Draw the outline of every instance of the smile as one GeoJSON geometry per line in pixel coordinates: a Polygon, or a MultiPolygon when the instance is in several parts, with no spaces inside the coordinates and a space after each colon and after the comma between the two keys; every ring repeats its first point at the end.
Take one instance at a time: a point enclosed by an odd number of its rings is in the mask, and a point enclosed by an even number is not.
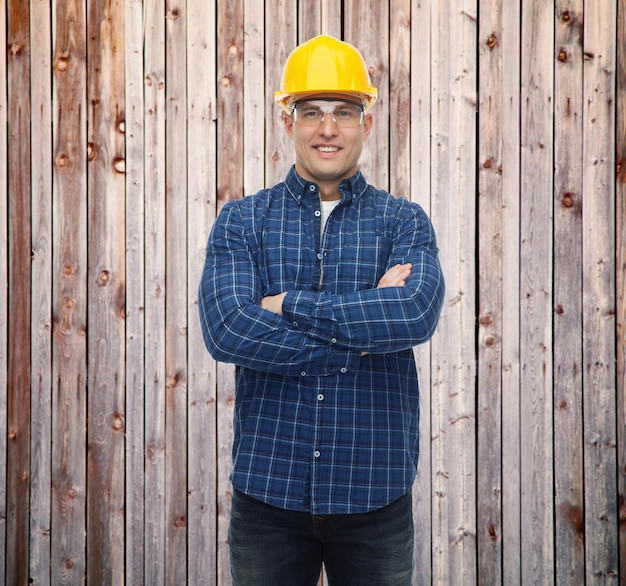
{"type": "Polygon", "coordinates": [[[328,146],[320,146],[315,148],[317,149],[317,150],[322,152],[329,153],[338,152],[340,149],[338,147],[328,146]]]}

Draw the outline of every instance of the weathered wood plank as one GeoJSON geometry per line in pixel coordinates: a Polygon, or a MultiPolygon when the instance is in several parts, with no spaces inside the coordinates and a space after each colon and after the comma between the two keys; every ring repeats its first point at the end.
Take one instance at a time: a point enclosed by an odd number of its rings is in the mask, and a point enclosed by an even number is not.
{"type": "Polygon", "coordinates": [[[502,235],[502,253],[504,270],[502,277],[502,446],[503,450],[502,467],[502,515],[503,583],[512,586],[521,585],[521,528],[520,479],[521,470],[520,387],[520,322],[519,309],[520,287],[520,201],[521,197],[520,174],[520,129],[521,33],[519,24],[520,0],[507,0],[503,3],[501,48],[503,65],[502,80],[502,235]]]}
{"type": "Polygon", "coordinates": [[[480,16],[478,42],[479,93],[478,130],[478,250],[479,256],[478,289],[479,304],[478,308],[477,417],[477,463],[481,473],[477,475],[477,527],[478,573],[483,584],[501,584],[502,568],[502,431],[501,427],[502,407],[501,373],[502,369],[502,284],[504,268],[502,249],[502,218],[503,208],[502,177],[503,107],[502,0],[487,0],[479,3],[480,16]]]}
{"type": "MultiPolygon", "coordinates": [[[[616,339],[617,343],[617,415],[616,419],[617,427],[618,470],[619,538],[618,548],[620,564],[619,574],[623,581],[626,576],[626,221],[616,221],[616,249],[617,335],[616,339]]],[[[626,218],[626,0],[618,0],[617,41],[616,125],[616,218],[626,218]]]]}
{"type": "MultiPolygon", "coordinates": [[[[411,9],[410,0],[392,0],[390,4],[389,45],[389,132],[390,177],[389,186],[391,194],[411,199],[411,131],[411,85],[410,72],[411,50],[411,9]]],[[[377,149],[377,145],[371,145],[377,149]]],[[[380,141],[382,136],[378,135],[380,141]]]]}
{"type": "Polygon", "coordinates": [[[126,206],[125,211],[126,245],[126,334],[125,351],[126,367],[125,378],[126,382],[125,429],[126,436],[125,455],[126,494],[125,499],[125,584],[144,584],[144,463],[145,435],[144,414],[146,381],[145,377],[144,342],[146,334],[144,314],[145,296],[145,247],[144,224],[145,220],[144,137],[145,126],[144,117],[143,20],[143,4],[141,0],[127,0],[124,10],[125,47],[124,51],[125,71],[126,206]]]}
{"type": "Polygon", "coordinates": [[[614,151],[615,127],[615,36],[610,32],[616,21],[616,3],[611,0],[594,3],[594,18],[585,15],[584,39],[583,114],[583,256],[583,311],[584,329],[583,348],[585,496],[585,543],[594,544],[586,550],[586,585],[616,582],[619,569],[617,527],[616,479],[615,314],[615,223],[614,219],[615,201],[614,151]]]}
{"type": "Polygon", "coordinates": [[[437,333],[432,342],[433,354],[433,382],[438,391],[432,396],[433,440],[433,581],[443,583],[470,584],[475,582],[475,564],[468,561],[476,557],[475,500],[475,356],[474,352],[475,274],[475,204],[476,180],[474,167],[475,149],[476,68],[475,64],[476,22],[476,5],[454,2],[434,6],[431,15],[433,76],[431,82],[432,147],[431,216],[439,234],[446,235],[440,246],[440,257],[447,283],[447,299],[437,333]]]}
{"type": "MultiPolygon", "coordinates": [[[[0,461],[6,463],[8,434],[8,413],[7,409],[8,387],[8,282],[8,207],[9,203],[8,186],[8,154],[7,149],[8,139],[7,112],[8,108],[7,91],[7,70],[6,66],[8,51],[6,32],[6,10],[0,10],[0,194],[0,262],[0,327],[0,461]]],[[[0,551],[6,551],[7,535],[7,511],[6,507],[7,485],[7,471],[6,466],[0,466],[0,551]]],[[[6,565],[3,561],[0,565],[0,583],[6,583],[6,565]]]]}
{"type": "MultiPolygon", "coordinates": [[[[430,15],[431,1],[411,0],[411,48],[410,75],[412,80],[420,80],[420,83],[412,83],[410,89],[411,110],[410,151],[411,160],[410,171],[410,199],[420,204],[428,214],[431,210],[431,199],[430,178],[431,172],[430,109],[430,83],[431,55],[430,51],[431,23],[430,15]]],[[[418,347],[415,352],[420,388],[420,449],[417,476],[413,489],[414,532],[415,536],[414,565],[414,575],[413,580],[415,584],[426,584],[431,582],[432,568],[431,475],[432,471],[431,454],[431,394],[438,391],[431,383],[431,343],[418,347]]],[[[440,247],[445,239],[438,226],[435,226],[440,247]]]]}
{"type": "Polygon", "coordinates": [[[555,557],[557,583],[584,583],[584,531],[582,382],[582,304],[580,276],[582,272],[582,172],[581,167],[583,135],[582,130],[582,111],[583,53],[582,38],[583,2],[579,0],[563,0],[555,3],[555,27],[554,176],[554,440],[555,478],[555,549],[561,553],[555,557]]]}
{"type": "Polygon", "coordinates": [[[245,60],[243,71],[243,155],[244,159],[243,168],[243,194],[252,194],[265,187],[265,143],[263,138],[265,133],[265,72],[264,35],[265,29],[263,4],[253,0],[245,0],[244,7],[244,23],[243,52],[245,60]]]}
{"type": "Polygon", "coordinates": [[[218,211],[225,202],[243,197],[242,170],[244,166],[243,153],[243,122],[241,111],[244,96],[243,91],[244,36],[243,31],[243,0],[237,0],[227,5],[219,3],[217,18],[219,40],[216,44],[218,88],[218,147],[218,211]]]}
{"type": "Polygon", "coordinates": [[[274,101],[274,91],[280,90],[283,68],[288,56],[295,47],[305,39],[297,38],[297,3],[288,3],[270,2],[265,5],[265,53],[267,57],[265,61],[265,80],[266,156],[266,183],[269,187],[283,180],[288,170],[294,163],[293,148],[285,132],[281,116],[281,110],[274,101]]]}
{"type": "Polygon", "coordinates": [[[51,12],[50,3],[41,0],[31,3],[31,110],[33,134],[31,144],[31,158],[32,162],[31,185],[32,212],[31,217],[32,261],[31,370],[33,374],[31,384],[31,416],[34,423],[31,427],[30,531],[29,568],[29,579],[35,584],[51,584],[50,566],[51,504],[50,500],[52,435],[51,409],[52,405],[52,346],[51,331],[52,301],[50,284],[52,280],[52,111],[51,12]]]}
{"type": "Polygon", "coordinates": [[[188,470],[187,455],[187,395],[188,377],[187,360],[188,326],[186,257],[187,253],[187,97],[187,9],[184,0],[166,0],[166,128],[166,157],[165,161],[166,199],[166,257],[165,354],[166,384],[166,416],[165,423],[166,455],[165,461],[166,513],[166,583],[183,584],[186,580],[188,567],[187,546],[187,474],[188,470]]]}
{"type": "MultiPolygon", "coordinates": [[[[243,65],[244,59],[243,0],[237,0],[227,5],[220,2],[217,7],[217,35],[219,40],[217,44],[217,116],[218,120],[217,137],[217,213],[228,200],[243,197],[243,121],[240,115],[243,96],[243,65]]],[[[231,467],[232,419],[234,400],[234,366],[218,363],[217,368],[217,565],[218,583],[230,583],[230,569],[228,547],[228,523],[230,515],[231,488],[229,478],[231,467]]]]}
{"type": "MultiPolygon", "coordinates": [[[[187,3],[188,19],[187,29],[188,57],[191,71],[202,72],[193,83],[188,85],[188,139],[187,158],[188,180],[188,297],[187,304],[189,313],[188,346],[188,361],[189,381],[188,392],[189,458],[188,487],[188,554],[190,562],[186,584],[201,586],[217,583],[217,492],[216,363],[206,354],[198,317],[197,293],[199,277],[203,266],[206,241],[216,210],[216,74],[212,44],[216,34],[215,1],[194,0],[187,3]]],[[[262,152],[262,140],[257,148],[262,152]]]]}
{"type": "Polygon", "coordinates": [[[298,5],[298,28],[299,42],[301,43],[321,34],[321,17],[322,7],[321,2],[300,2],[298,5]]]}
{"type": "Polygon", "coordinates": [[[364,3],[357,0],[344,0],[344,36],[346,41],[354,45],[361,53],[369,70],[373,86],[378,88],[378,99],[371,111],[374,116],[374,125],[369,139],[364,148],[360,165],[368,182],[380,189],[389,190],[389,157],[390,151],[389,128],[389,26],[390,8],[388,2],[364,3]]]}
{"type": "Polygon", "coordinates": [[[84,423],[87,415],[86,395],[87,385],[86,342],[87,314],[87,224],[86,61],[86,19],[84,3],[79,0],[61,0],[53,4],[54,44],[53,128],[54,133],[53,216],[53,333],[52,478],[52,531],[51,546],[52,582],[58,584],[82,584],[86,573],[86,469],[87,449],[84,423]]]}
{"type": "Polygon", "coordinates": [[[320,0],[321,4],[321,33],[332,36],[336,38],[341,38],[342,22],[342,0],[320,0]]]}
{"type": "Polygon", "coordinates": [[[165,169],[166,106],[165,37],[165,0],[144,0],[144,120],[145,152],[144,156],[145,180],[144,242],[145,250],[145,328],[144,351],[145,368],[144,425],[145,431],[144,492],[144,575],[146,584],[164,584],[166,580],[166,531],[165,430],[166,408],[165,339],[166,335],[165,316],[166,282],[165,264],[166,246],[164,235],[166,230],[165,169]]]}
{"type": "Polygon", "coordinates": [[[553,497],[553,462],[552,329],[552,196],[553,177],[552,166],[553,126],[552,119],[553,87],[554,7],[548,4],[522,3],[522,57],[521,112],[522,142],[521,177],[521,295],[520,306],[522,337],[520,351],[522,365],[521,378],[521,494],[522,584],[550,583],[554,576],[553,497]]]}
{"type": "Polygon", "coordinates": [[[6,574],[8,583],[21,584],[28,581],[28,543],[29,531],[28,516],[24,514],[29,505],[30,459],[30,388],[31,382],[30,359],[31,334],[30,325],[31,280],[30,269],[31,244],[30,223],[26,220],[31,217],[30,178],[31,113],[29,100],[23,98],[30,93],[30,38],[29,5],[15,0],[7,2],[7,42],[9,49],[7,69],[8,81],[8,118],[10,125],[7,154],[9,203],[8,210],[8,253],[10,261],[8,268],[8,377],[7,418],[8,428],[6,505],[7,509],[6,574]]]}
{"type": "Polygon", "coordinates": [[[87,542],[88,554],[87,581],[97,583],[122,583],[124,575],[124,525],[125,485],[124,453],[125,369],[125,312],[126,281],[124,220],[125,216],[124,71],[124,24],[121,0],[100,1],[92,0],[87,5],[88,39],[88,166],[88,291],[88,443],[87,542]]]}

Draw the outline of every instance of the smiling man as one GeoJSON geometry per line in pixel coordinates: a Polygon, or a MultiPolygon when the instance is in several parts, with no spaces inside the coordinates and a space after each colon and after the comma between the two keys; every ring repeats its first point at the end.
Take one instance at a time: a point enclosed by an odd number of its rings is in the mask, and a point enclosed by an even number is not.
{"type": "Polygon", "coordinates": [[[433,226],[419,205],[370,186],[359,169],[359,159],[374,124],[371,109],[377,97],[361,54],[350,44],[321,35],[296,48],[285,63],[281,90],[274,94],[283,111],[284,129],[294,145],[295,163],[282,183],[225,205],[208,238],[206,261],[199,288],[199,311],[205,342],[213,358],[237,365],[232,476],[233,494],[229,541],[234,586],[315,586],[324,564],[331,586],[406,586],[411,584],[414,545],[411,494],[418,459],[419,389],[412,347],[429,340],[435,331],[443,302],[444,284],[433,226]]]}

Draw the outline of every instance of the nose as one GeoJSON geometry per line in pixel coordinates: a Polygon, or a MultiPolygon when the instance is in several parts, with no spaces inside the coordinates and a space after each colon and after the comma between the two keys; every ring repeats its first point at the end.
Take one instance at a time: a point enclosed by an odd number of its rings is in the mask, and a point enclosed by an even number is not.
{"type": "Polygon", "coordinates": [[[320,123],[319,130],[320,134],[325,135],[335,135],[337,132],[337,125],[334,116],[332,112],[325,112],[322,119],[320,123]]]}

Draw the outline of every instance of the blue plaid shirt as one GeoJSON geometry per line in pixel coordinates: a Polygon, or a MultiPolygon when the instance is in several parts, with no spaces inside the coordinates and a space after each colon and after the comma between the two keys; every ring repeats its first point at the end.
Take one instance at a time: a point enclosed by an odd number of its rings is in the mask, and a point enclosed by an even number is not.
{"type": "Polygon", "coordinates": [[[415,476],[418,454],[419,397],[417,375],[412,347],[428,340],[434,333],[443,303],[444,285],[433,228],[425,212],[418,205],[369,186],[360,172],[340,184],[342,200],[330,215],[322,233],[319,187],[299,177],[292,167],[284,182],[239,200],[227,202],[216,220],[207,244],[206,260],[199,288],[199,312],[206,346],[214,359],[236,364],[232,486],[273,506],[320,515],[367,512],[384,506],[409,491],[415,476]],[[379,280],[392,265],[412,262],[412,272],[404,287],[375,288],[379,280]],[[287,291],[280,315],[261,308],[261,298],[287,291]]]}

